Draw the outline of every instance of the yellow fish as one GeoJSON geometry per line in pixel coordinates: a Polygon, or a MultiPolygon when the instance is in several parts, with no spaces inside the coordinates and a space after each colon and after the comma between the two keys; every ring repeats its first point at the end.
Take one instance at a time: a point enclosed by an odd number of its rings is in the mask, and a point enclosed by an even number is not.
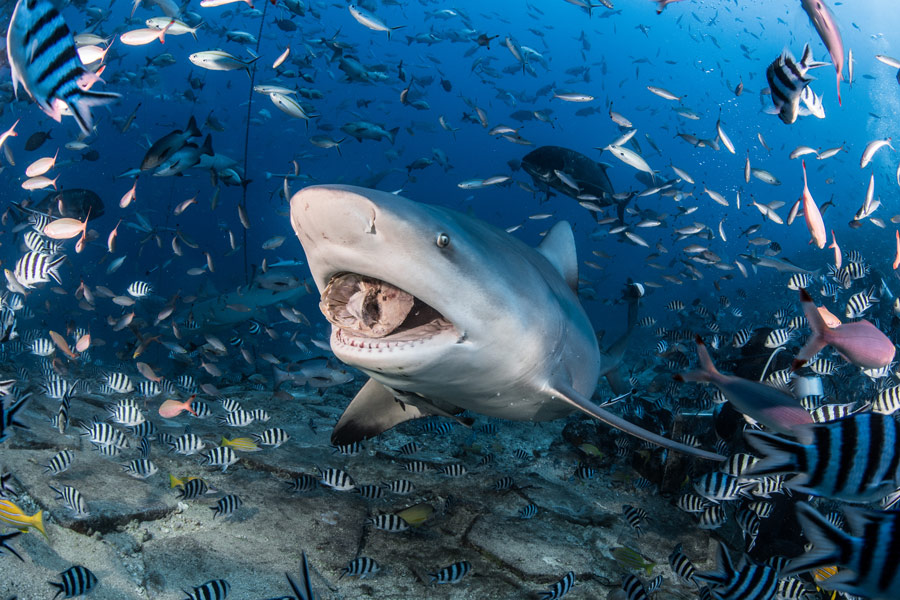
{"type": "Polygon", "coordinates": [[[180,479],[170,473],[169,478],[170,484],[170,488],[182,486],[187,482],[198,478],[199,477],[187,476],[182,479],[180,479]]]}
{"type": "Polygon", "coordinates": [[[35,514],[31,516],[26,515],[21,509],[9,500],[0,499],[0,523],[4,523],[22,531],[28,531],[30,527],[36,528],[48,539],[44,526],[42,516],[44,511],[39,511],[35,514]]]}
{"type": "Polygon", "coordinates": [[[236,450],[247,452],[251,452],[260,451],[261,449],[252,438],[236,438],[229,440],[223,436],[221,446],[228,446],[236,450]]]}

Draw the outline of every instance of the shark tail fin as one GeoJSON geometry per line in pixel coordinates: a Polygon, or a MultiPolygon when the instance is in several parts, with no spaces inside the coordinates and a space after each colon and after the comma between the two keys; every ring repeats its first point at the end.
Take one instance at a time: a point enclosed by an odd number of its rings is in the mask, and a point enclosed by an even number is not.
{"type": "Polygon", "coordinates": [[[555,397],[568,403],[575,408],[619,430],[654,444],[690,455],[715,461],[721,461],[726,460],[724,456],[680,443],[656,434],[630,422],[600,407],[567,384],[561,384],[547,391],[555,397]]]}

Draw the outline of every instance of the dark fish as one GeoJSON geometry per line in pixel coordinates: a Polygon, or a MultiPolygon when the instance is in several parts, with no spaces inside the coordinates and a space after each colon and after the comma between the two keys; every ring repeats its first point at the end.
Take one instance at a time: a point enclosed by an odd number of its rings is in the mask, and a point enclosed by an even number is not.
{"type": "Polygon", "coordinates": [[[27,140],[25,144],[25,151],[33,151],[39,148],[49,139],[51,139],[51,131],[43,132],[39,131],[31,135],[27,140]]]}
{"type": "Polygon", "coordinates": [[[774,598],[777,586],[777,572],[771,567],[754,564],[748,560],[743,561],[741,569],[735,568],[725,546],[720,543],[717,552],[717,570],[709,572],[696,573],[695,578],[712,584],[714,597],[733,600],[770,600],[774,598]]]}
{"type": "MultiPolygon", "coordinates": [[[[590,202],[600,208],[614,204],[613,196],[614,190],[606,171],[606,167],[573,150],[557,146],[541,146],[522,158],[521,166],[533,179],[536,186],[549,194],[550,187],[567,196],[574,198],[580,195],[588,195],[596,197],[590,202]],[[564,174],[580,187],[578,192],[559,177],[558,172],[564,174]]],[[[625,201],[618,204],[621,220],[624,214],[625,201]]]]}
{"type": "Polygon", "coordinates": [[[100,78],[84,69],[78,57],[73,37],[65,21],[51,0],[19,0],[12,15],[7,36],[7,50],[15,91],[21,83],[25,90],[45,113],[57,122],[61,121],[63,108],[68,107],[84,134],[92,134],[93,122],[90,108],[117,100],[120,95],[83,89],[80,84],[96,81],[100,78]]]}
{"type": "Polygon", "coordinates": [[[54,599],[62,593],[64,598],[70,598],[86,594],[98,583],[97,577],[89,570],[85,567],[76,565],[61,573],[62,580],[60,583],[48,582],[58,590],[54,597],[54,599]]]}
{"type": "Polygon", "coordinates": [[[12,533],[0,535],[0,555],[3,555],[4,550],[8,551],[24,562],[24,559],[17,553],[15,549],[8,545],[8,542],[12,539],[22,534],[22,531],[17,531],[12,533]]]}
{"type": "Polygon", "coordinates": [[[142,171],[156,168],[162,164],[173,154],[184,146],[191,137],[200,137],[202,134],[197,125],[195,118],[192,115],[187,126],[184,130],[175,130],[164,136],[152,144],[142,160],[140,168],[142,171]]]}

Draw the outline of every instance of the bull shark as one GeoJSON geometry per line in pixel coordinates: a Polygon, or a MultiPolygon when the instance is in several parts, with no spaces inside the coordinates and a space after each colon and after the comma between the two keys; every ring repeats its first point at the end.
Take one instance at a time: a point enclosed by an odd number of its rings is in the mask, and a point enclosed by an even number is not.
{"type": "Polygon", "coordinates": [[[576,296],[577,266],[574,237],[568,222],[558,222],[535,249],[509,234],[475,218],[444,207],[418,203],[387,192],[344,185],[314,185],[297,192],[291,199],[291,223],[305,252],[312,276],[321,295],[320,308],[333,327],[329,342],[336,358],[370,376],[346,409],[332,433],[333,444],[345,444],[372,437],[408,420],[433,415],[455,418],[464,410],[502,419],[544,421],[557,419],[579,410],[628,433],[662,446],[716,461],[725,457],[666,439],[606,411],[590,399],[602,374],[612,376],[618,361],[600,351],[592,324],[576,296]]]}

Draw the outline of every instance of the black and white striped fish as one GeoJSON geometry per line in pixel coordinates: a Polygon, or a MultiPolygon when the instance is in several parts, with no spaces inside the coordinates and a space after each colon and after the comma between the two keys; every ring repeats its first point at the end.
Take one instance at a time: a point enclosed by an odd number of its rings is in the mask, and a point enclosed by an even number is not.
{"type": "Polygon", "coordinates": [[[623,513],[628,523],[636,532],[639,537],[643,533],[642,526],[643,522],[649,518],[647,511],[641,508],[628,505],[623,505],[623,513]]]}
{"type": "Polygon", "coordinates": [[[380,571],[380,567],[375,560],[367,557],[358,557],[347,564],[341,571],[340,579],[346,576],[357,576],[361,579],[374,575],[380,571]]]}
{"type": "Polygon", "coordinates": [[[54,455],[45,466],[45,473],[50,472],[54,475],[60,474],[68,469],[74,456],[73,452],[69,450],[63,450],[54,455]]]}
{"type": "Polygon", "coordinates": [[[179,492],[178,499],[193,500],[207,493],[209,490],[208,486],[204,480],[199,478],[187,480],[179,492]]]}
{"type": "Polygon", "coordinates": [[[409,529],[409,524],[400,516],[388,513],[386,514],[381,514],[369,519],[368,522],[370,524],[376,529],[389,532],[401,532],[409,529]]]}
{"type": "Polygon", "coordinates": [[[649,600],[649,595],[639,578],[632,574],[628,574],[623,576],[622,585],[621,586],[627,600],[649,600]]]}
{"type": "Polygon", "coordinates": [[[200,452],[205,446],[205,442],[198,436],[194,434],[188,433],[177,438],[170,444],[170,448],[178,454],[189,456],[200,452]]]}
{"type": "Polygon", "coordinates": [[[83,595],[89,593],[98,582],[98,579],[90,570],[80,565],[76,565],[60,573],[61,579],[61,583],[51,582],[47,582],[58,590],[54,597],[55,599],[60,593],[65,598],[69,598],[83,595]]]}
{"type": "Polygon", "coordinates": [[[142,281],[136,281],[130,284],[126,290],[128,294],[135,298],[140,299],[145,297],[152,293],[152,287],[149,283],[142,281]]]}
{"type": "Polygon", "coordinates": [[[518,514],[519,518],[525,520],[530,519],[537,515],[538,509],[534,503],[530,503],[521,509],[520,509],[518,514]]]}
{"type": "Polygon", "coordinates": [[[753,482],[747,482],[736,477],[723,472],[715,471],[706,474],[697,479],[694,484],[694,488],[698,494],[711,501],[717,503],[721,501],[727,501],[736,500],[747,495],[745,489],[753,485],[753,482]]]}
{"type": "Polygon", "coordinates": [[[468,471],[464,465],[459,463],[454,463],[442,466],[439,470],[442,474],[453,477],[457,477],[465,475],[468,471]]]}
{"type": "Polygon", "coordinates": [[[430,573],[430,584],[453,584],[457,583],[471,571],[472,565],[467,561],[459,561],[441,569],[434,573],[430,573]]]}
{"type": "Polygon", "coordinates": [[[552,585],[549,590],[543,592],[538,596],[539,600],[558,600],[564,597],[574,586],[576,581],[575,572],[569,571],[564,577],[552,585]]]}
{"type": "Polygon", "coordinates": [[[230,516],[238,509],[242,506],[242,501],[239,496],[232,494],[224,496],[217,501],[216,506],[209,508],[214,511],[213,518],[220,515],[226,518],[230,516]]]}
{"type": "Polygon", "coordinates": [[[697,583],[694,579],[695,573],[695,569],[693,564],[683,551],[683,545],[678,543],[668,557],[669,563],[673,571],[679,579],[686,583],[697,583]]]}
{"type": "Polygon", "coordinates": [[[412,493],[414,489],[414,485],[411,481],[404,479],[394,480],[383,484],[390,493],[401,495],[406,495],[412,493]]]}
{"type": "Polygon", "coordinates": [[[230,590],[230,585],[225,579],[214,579],[206,582],[200,586],[194,587],[191,593],[187,593],[187,600],[225,600],[230,590]]]}
{"type": "Polygon", "coordinates": [[[807,44],[798,63],[789,50],[785,49],[777,59],[769,65],[766,71],[766,75],[775,109],[783,122],[787,124],[793,124],[799,115],[800,109],[801,94],[813,79],[807,75],[808,69],[822,65],[812,60],[812,52],[807,44]]]}
{"type": "Polygon", "coordinates": [[[109,103],[120,98],[118,94],[88,90],[100,77],[85,70],[77,54],[73,37],[65,21],[51,0],[19,0],[13,13],[7,35],[7,50],[15,92],[20,84],[45,113],[59,123],[64,111],[72,114],[85,136],[92,134],[91,107],[109,103]]]}
{"type": "Polygon", "coordinates": [[[285,430],[278,428],[273,428],[265,431],[260,434],[254,434],[251,436],[257,444],[271,446],[276,448],[286,442],[290,437],[285,430]]]}
{"type": "Polygon", "coordinates": [[[756,431],[745,431],[745,439],[751,447],[764,456],[749,472],[750,476],[797,473],[784,485],[790,489],[809,494],[850,501],[870,501],[879,499],[897,488],[898,470],[900,466],[900,425],[893,417],[870,413],[859,413],[838,421],[798,427],[795,434],[807,443],[796,442],[767,433],[756,431]]]}
{"type": "Polygon", "coordinates": [[[61,486],[61,490],[48,485],[48,487],[58,494],[58,500],[63,500],[67,507],[71,510],[78,516],[84,516],[89,514],[88,506],[81,493],[75,488],[71,486],[61,486]]]}
{"type": "Polygon", "coordinates": [[[158,472],[158,467],[153,462],[148,459],[137,459],[121,466],[130,476],[140,479],[145,479],[158,472]]]}
{"type": "Polygon", "coordinates": [[[45,254],[36,252],[26,252],[16,263],[14,271],[15,279],[25,288],[32,289],[38,283],[48,283],[52,278],[57,284],[62,285],[58,270],[65,258],[64,254],[56,258],[52,258],[45,254]]]}
{"type": "Polygon", "coordinates": [[[300,474],[294,477],[288,484],[290,491],[301,493],[304,493],[312,491],[318,487],[320,481],[315,476],[308,474],[300,474]]]}
{"type": "Polygon", "coordinates": [[[355,484],[351,476],[342,470],[334,468],[328,468],[326,469],[319,469],[320,473],[319,483],[337,491],[349,491],[354,489],[355,484]]]}
{"type": "Polygon", "coordinates": [[[107,386],[117,393],[129,393],[134,391],[134,386],[129,376],[120,372],[114,372],[106,374],[105,381],[107,386]]]}
{"type": "Polygon", "coordinates": [[[203,456],[203,464],[216,467],[221,467],[223,472],[227,471],[228,467],[238,462],[238,458],[235,452],[229,446],[218,446],[207,451],[203,456]]]}
{"type": "Polygon", "coordinates": [[[720,543],[717,550],[717,567],[715,571],[696,573],[695,577],[710,584],[716,598],[728,598],[736,600],[773,600],[777,585],[777,572],[771,567],[755,564],[747,559],[743,560],[740,569],[735,568],[726,547],[720,543]]]}
{"type": "Polygon", "coordinates": [[[377,500],[384,497],[384,490],[381,486],[375,485],[362,485],[356,487],[353,491],[368,500],[377,500]]]}

